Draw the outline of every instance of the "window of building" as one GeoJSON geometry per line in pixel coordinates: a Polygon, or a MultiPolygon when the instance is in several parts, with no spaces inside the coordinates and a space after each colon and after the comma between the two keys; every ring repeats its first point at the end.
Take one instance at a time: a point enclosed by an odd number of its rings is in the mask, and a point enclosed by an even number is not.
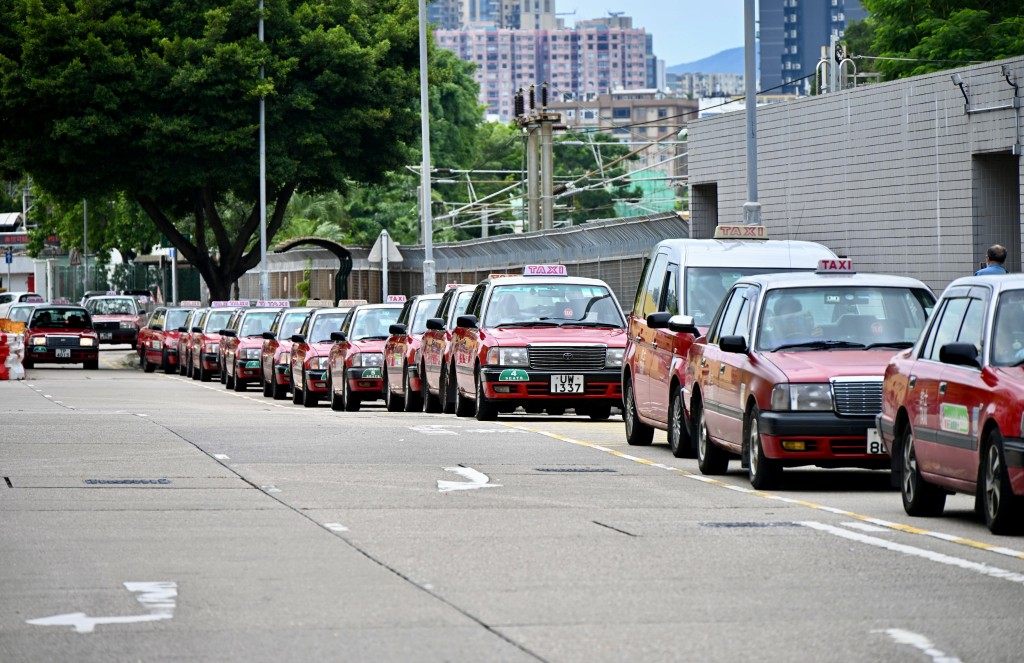
{"type": "Polygon", "coordinates": [[[615,119],[630,119],[631,115],[631,109],[627,107],[622,107],[618,108],[613,108],[612,117],[615,119]]]}

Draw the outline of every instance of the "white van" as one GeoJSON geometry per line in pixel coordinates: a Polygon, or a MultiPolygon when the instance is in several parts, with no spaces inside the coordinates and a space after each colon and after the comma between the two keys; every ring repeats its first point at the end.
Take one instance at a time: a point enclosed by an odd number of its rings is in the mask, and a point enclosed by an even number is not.
{"type": "Polygon", "coordinates": [[[41,303],[45,300],[41,296],[33,292],[0,292],[0,318],[6,318],[8,309],[11,304],[20,303],[41,303]]]}
{"type": "MultiPolygon", "coordinates": [[[[668,431],[670,445],[677,456],[689,456],[693,454],[687,430],[669,430],[671,397],[685,387],[683,380],[686,356],[694,337],[687,329],[706,333],[725,295],[736,280],[742,277],[766,273],[816,270],[819,260],[837,258],[826,246],[806,241],[758,239],[671,239],[658,242],[646,261],[630,315],[626,351],[623,364],[622,385],[627,442],[632,445],[650,445],[655,428],[668,431]]],[[[741,229],[747,236],[768,237],[762,226],[731,226],[726,229],[741,229]]]]}

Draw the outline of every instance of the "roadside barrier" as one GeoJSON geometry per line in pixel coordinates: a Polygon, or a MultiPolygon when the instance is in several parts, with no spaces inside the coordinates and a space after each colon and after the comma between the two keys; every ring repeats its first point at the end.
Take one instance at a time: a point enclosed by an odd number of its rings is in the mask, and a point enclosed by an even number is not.
{"type": "Polygon", "coordinates": [[[24,323],[16,323],[3,318],[0,322],[0,380],[19,380],[24,379],[25,373],[22,363],[24,356],[24,346],[22,336],[24,328],[24,323]]]}

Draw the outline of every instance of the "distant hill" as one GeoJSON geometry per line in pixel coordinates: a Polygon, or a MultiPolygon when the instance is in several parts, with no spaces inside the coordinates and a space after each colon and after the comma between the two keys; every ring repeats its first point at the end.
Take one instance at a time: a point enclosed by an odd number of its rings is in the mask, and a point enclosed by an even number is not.
{"type": "Polygon", "coordinates": [[[667,72],[676,74],[689,73],[712,73],[716,74],[725,73],[742,74],[744,70],[744,47],[737,47],[722,51],[711,56],[693,62],[674,65],[667,68],[667,72]]]}

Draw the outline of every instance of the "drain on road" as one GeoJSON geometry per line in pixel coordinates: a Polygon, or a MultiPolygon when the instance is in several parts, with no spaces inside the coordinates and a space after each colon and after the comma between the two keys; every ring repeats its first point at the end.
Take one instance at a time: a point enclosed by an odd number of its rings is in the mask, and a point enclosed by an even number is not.
{"type": "Polygon", "coordinates": [[[172,483],[170,479],[163,478],[161,479],[85,479],[84,483],[90,485],[167,485],[172,483]]]}
{"type": "Polygon", "coordinates": [[[616,473],[618,470],[607,468],[535,468],[535,470],[539,472],[562,473],[616,473]]]}
{"type": "Polygon", "coordinates": [[[800,523],[784,521],[772,521],[768,522],[703,522],[699,523],[701,526],[719,528],[756,528],[779,527],[798,527],[800,523]]]}

